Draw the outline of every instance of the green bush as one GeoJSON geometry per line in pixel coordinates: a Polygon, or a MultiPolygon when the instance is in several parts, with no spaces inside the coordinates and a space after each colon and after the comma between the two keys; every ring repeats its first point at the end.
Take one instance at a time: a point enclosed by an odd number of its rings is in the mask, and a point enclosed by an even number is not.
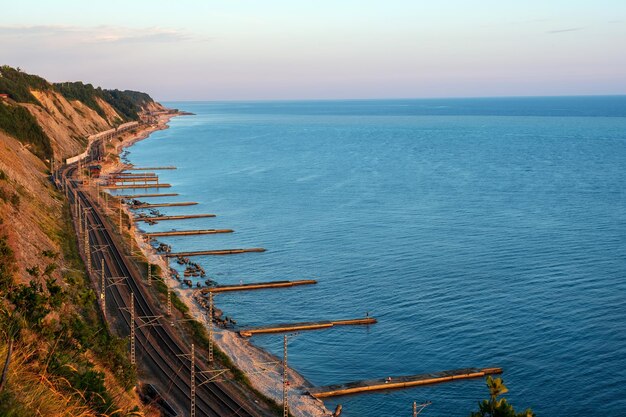
{"type": "Polygon", "coordinates": [[[58,253],[54,252],[56,251],[48,250],[43,250],[42,253],[43,256],[51,259],[55,259],[58,257],[58,253]]]}
{"type": "Polygon", "coordinates": [[[13,303],[17,312],[35,329],[41,328],[43,318],[51,311],[48,302],[48,298],[45,293],[42,284],[32,279],[28,285],[21,284],[14,287],[8,295],[8,299],[13,303]]]}
{"type": "Polygon", "coordinates": [[[30,89],[43,91],[51,89],[51,85],[44,79],[40,77],[22,72],[19,68],[15,69],[9,66],[5,65],[0,67],[0,93],[8,94],[10,98],[17,102],[40,104],[38,100],[30,93],[30,89]]]}
{"type": "Polygon", "coordinates": [[[26,109],[17,105],[16,106],[0,103],[0,129],[22,142],[32,146],[32,152],[42,160],[51,158],[52,154],[52,147],[49,138],[42,129],[33,115],[26,109]]]}
{"type": "Polygon", "coordinates": [[[55,375],[64,378],[81,398],[90,408],[104,415],[113,408],[113,401],[104,384],[104,374],[93,369],[93,364],[84,361],[78,360],[63,349],[62,351],[57,352],[53,352],[48,369],[55,375]]]}

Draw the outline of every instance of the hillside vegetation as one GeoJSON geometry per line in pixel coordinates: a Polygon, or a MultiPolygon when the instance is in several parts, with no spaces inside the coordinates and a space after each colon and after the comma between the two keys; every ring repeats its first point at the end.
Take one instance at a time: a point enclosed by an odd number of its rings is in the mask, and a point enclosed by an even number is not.
{"type": "Polygon", "coordinates": [[[154,101],[148,94],[130,90],[104,89],[79,81],[75,82],[51,83],[38,76],[25,73],[21,69],[3,65],[0,69],[0,94],[8,94],[13,101],[23,103],[41,104],[36,97],[32,94],[32,90],[41,91],[57,91],[67,99],[80,101],[98,113],[101,117],[106,117],[105,110],[97,103],[97,98],[104,100],[117,112],[122,121],[137,120],[141,111],[154,101]]]}
{"type": "Polygon", "coordinates": [[[45,268],[35,264],[27,268],[29,283],[19,283],[14,278],[17,268],[9,237],[3,224],[6,220],[0,218],[0,316],[0,356],[4,359],[0,387],[0,416],[65,415],[69,416],[126,415],[131,411],[138,410],[138,406],[119,408],[105,382],[106,369],[115,376],[108,386],[117,385],[122,392],[132,389],[135,381],[135,370],[127,358],[127,341],[111,335],[100,318],[94,293],[86,277],[77,268],[83,267],[74,247],[76,243],[70,225],[53,231],[63,243],[60,254],[51,249],[42,251],[40,258],[45,260],[45,268]],[[54,273],[62,266],[66,267],[60,274],[54,273]]]}
{"type": "Polygon", "coordinates": [[[22,72],[19,68],[15,69],[6,65],[0,66],[0,94],[8,94],[14,101],[18,102],[40,104],[36,98],[31,94],[31,90],[38,90],[40,91],[49,90],[53,87],[46,80],[38,76],[29,74],[22,72]]]}
{"type": "Polygon", "coordinates": [[[136,383],[136,371],[128,359],[128,339],[112,336],[103,320],[97,303],[96,294],[79,255],[67,200],[49,181],[47,160],[53,156],[57,161],[84,151],[87,136],[113,127],[118,123],[136,118],[142,111],[164,109],[144,93],[98,89],[88,84],[74,83],[68,91],[41,78],[3,65],[0,69],[0,92],[10,96],[8,100],[0,98],[0,416],[22,417],[41,416],[120,416],[158,415],[141,404],[133,388],[136,383]]]}
{"type": "MultiPolygon", "coordinates": [[[[55,150],[53,144],[60,131],[65,130],[76,143],[69,147],[75,154],[76,147],[84,145],[84,138],[88,135],[104,129],[114,127],[126,121],[138,120],[142,112],[149,109],[153,110],[160,108],[148,94],[129,90],[105,89],[81,82],[50,83],[39,76],[25,73],[19,69],[4,65],[0,67],[0,94],[8,94],[9,100],[0,100],[0,129],[29,146],[30,150],[42,160],[50,160],[55,150]],[[59,124],[63,125],[61,129],[56,128],[59,124]],[[92,110],[96,115],[89,114],[92,110]]],[[[62,151],[60,157],[69,156],[62,151]]]]}
{"type": "Polygon", "coordinates": [[[65,82],[54,84],[54,88],[69,100],[79,100],[98,113],[101,117],[107,117],[104,111],[98,103],[97,98],[101,99],[108,103],[121,116],[123,121],[138,120],[140,111],[154,100],[147,94],[128,90],[124,91],[116,90],[108,90],[99,88],[95,88],[90,84],[85,84],[81,82],[65,82]]]}
{"type": "Polygon", "coordinates": [[[52,148],[50,139],[44,132],[37,122],[35,118],[26,108],[15,105],[0,103],[0,129],[24,143],[31,145],[32,152],[41,159],[49,159],[52,155],[52,148]]]}

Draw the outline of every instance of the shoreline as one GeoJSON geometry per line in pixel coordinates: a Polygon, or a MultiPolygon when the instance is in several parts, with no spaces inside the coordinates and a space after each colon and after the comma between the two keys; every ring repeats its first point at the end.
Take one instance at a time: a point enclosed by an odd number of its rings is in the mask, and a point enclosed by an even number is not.
{"type": "MultiPolygon", "coordinates": [[[[214,342],[219,349],[227,355],[230,359],[246,376],[253,387],[267,397],[282,405],[282,359],[259,347],[250,342],[249,338],[244,338],[234,331],[213,326],[214,342]]],[[[189,309],[192,316],[206,327],[205,310],[195,299],[196,290],[192,288],[185,288],[182,283],[173,278],[169,272],[164,256],[156,251],[145,239],[145,232],[133,224],[131,233],[138,248],[150,263],[158,265],[164,273],[163,281],[179,298],[189,309]]],[[[326,408],[322,400],[312,397],[304,392],[313,385],[292,368],[288,368],[289,386],[289,411],[295,417],[329,417],[334,414],[326,408]]],[[[119,157],[118,161],[112,161],[102,168],[102,175],[123,171],[129,167],[124,163],[121,156],[125,149],[130,147],[137,142],[148,138],[153,132],[169,129],[169,122],[173,117],[186,115],[185,111],[171,114],[159,115],[157,125],[149,127],[123,138],[121,142],[115,145],[114,153],[119,157]]],[[[125,213],[132,218],[132,212],[124,206],[125,213]]]]}

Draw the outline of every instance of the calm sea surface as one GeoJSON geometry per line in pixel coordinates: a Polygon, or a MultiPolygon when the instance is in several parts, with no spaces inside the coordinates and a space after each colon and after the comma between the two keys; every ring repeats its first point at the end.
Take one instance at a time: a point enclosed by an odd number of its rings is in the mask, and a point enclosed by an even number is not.
{"type": "MultiPolygon", "coordinates": [[[[626,416],[626,97],[588,97],[584,98],[550,98],[285,102],[179,102],[166,104],[197,114],[173,119],[170,127],[131,147],[129,160],[137,165],[176,165],[178,170],[158,172],[181,196],[158,201],[199,201],[198,206],[163,209],[163,214],[216,213],[218,218],[161,223],[145,229],[233,228],[236,233],[161,239],[176,251],[265,246],[267,253],[195,259],[221,284],[288,279],[317,278],[319,285],[288,289],[218,295],[215,303],[242,326],[359,317],[368,312],[380,321],[372,327],[348,327],[302,333],[290,339],[290,364],[314,384],[321,385],[364,379],[468,367],[501,366],[510,392],[507,397],[517,408],[532,407],[540,416],[626,416]]],[[[341,402],[347,417],[411,416],[412,401],[433,401],[423,416],[466,416],[488,392],[482,379],[400,391],[338,398],[327,402],[329,409],[341,402]]],[[[281,355],[282,335],[254,337],[255,344],[281,355]]]]}

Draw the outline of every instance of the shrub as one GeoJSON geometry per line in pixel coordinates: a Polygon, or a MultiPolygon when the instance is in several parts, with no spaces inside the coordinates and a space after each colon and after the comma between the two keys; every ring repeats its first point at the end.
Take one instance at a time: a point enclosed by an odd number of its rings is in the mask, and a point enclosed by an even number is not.
{"type": "Polygon", "coordinates": [[[535,417],[535,415],[530,408],[522,412],[517,413],[504,397],[499,399],[497,398],[509,391],[508,389],[504,384],[501,378],[494,379],[489,375],[486,380],[487,387],[489,388],[490,394],[489,400],[483,400],[479,405],[479,411],[470,413],[470,417],[535,417]]]}
{"type": "Polygon", "coordinates": [[[18,105],[14,106],[0,103],[0,129],[24,143],[31,145],[34,154],[43,160],[51,158],[52,154],[52,147],[49,138],[42,129],[33,115],[26,109],[18,105]]]}
{"type": "Polygon", "coordinates": [[[30,93],[30,89],[42,91],[51,89],[51,86],[46,80],[40,77],[22,72],[20,68],[15,69],[9,66],[5,65],[0,67],[0,93],[9,94],[10,98],[18,102],[40,104],[38,100],[30,93]]]}

